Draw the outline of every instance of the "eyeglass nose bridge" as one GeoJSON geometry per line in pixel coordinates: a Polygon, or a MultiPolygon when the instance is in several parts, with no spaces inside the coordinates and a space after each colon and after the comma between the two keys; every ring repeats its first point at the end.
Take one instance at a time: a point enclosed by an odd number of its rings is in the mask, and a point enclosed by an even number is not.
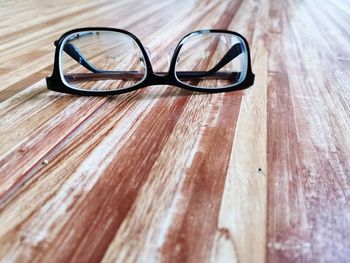
{"type": "MultiPolygon", "coordinates": [[[[157,72],[153,71],[152,64],[152,53],[150,49],[146,46],[144,46],[144,50],[145,50],[148,57],[149,63],[150,61],[151,67],[149,68],[151,72],[147,79],[149,83],[149,85],[170,85],[174,84],[173,78],[169,72],[157,72]]],[[[168,68],[170,67],[172,59],[173,53],[174,55],[175,48],[172,48],[168,50],[168,68]]],[[[144,64],[145,67],[147,67],[145,59],[142,53],[140,53],[139,56],[140,61],[144,64]]],[[[179,58],[177,58],[177,61],[179,61],[179,58]]]]}
{"type": "Polygon", "coordinates": [[[167,72],[153,72],[149,75],[148,76],[147,81],[146,81],[148,85],[174,85],[175,82],[172,75],[167,72]]]}

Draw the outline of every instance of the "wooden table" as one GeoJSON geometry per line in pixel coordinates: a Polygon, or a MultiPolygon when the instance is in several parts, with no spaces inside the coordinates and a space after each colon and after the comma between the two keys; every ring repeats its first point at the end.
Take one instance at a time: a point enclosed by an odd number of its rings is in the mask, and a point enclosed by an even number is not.
{"type": "Polygon", "coordinates": [[[350,1],[281,1],[277,0],[221,1],[89,1],[13,1],[0,2],[0,262],[264,262],[349,262],[350,258],[350,50],[349,45],[350,1]],[[136,34],[151,50],[154,69],[166,71],[168,50],[174,47],[183,35],[196,29],[211,28],[229,29],[242,33],[250,43],[256,81],[254,86],[244,91],[213,94],[196,93],[169,86],[154,86],[115,97],[81,97],[47,91],[44,78],[52,72],[54,46],[52,42],[67,30],[84,26],[106,26],[126,29],[136,34]]]}

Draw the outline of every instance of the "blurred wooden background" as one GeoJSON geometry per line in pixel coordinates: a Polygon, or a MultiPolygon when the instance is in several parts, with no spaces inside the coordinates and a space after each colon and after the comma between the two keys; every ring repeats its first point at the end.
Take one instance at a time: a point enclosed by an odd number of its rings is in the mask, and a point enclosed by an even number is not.
{"type": "Polygon", "coordinates": [[[348,262],[350,257],[350,109],[350,52],[349,45],[350,1],[296,1],[292,0],[202,1],[198,0],[168,1],[60,1],[12,1],[0,1],[0,262],[9,262],[291,262],[348,262]],[[43,77],[51,74],[55,40],[67,30],[83,26],[107,26],[131,30],[151,50],[154,70],[166,70],[168,50],[175,47],[180,38],[190,31],[206,28],[228,29],[242,33],[250,43],[256,81],[254,86],[244,91],[216,94],[201,94],[167,86],[153,86],[131,93],[108,98],[86,98],[47,91],[43,77]]]}

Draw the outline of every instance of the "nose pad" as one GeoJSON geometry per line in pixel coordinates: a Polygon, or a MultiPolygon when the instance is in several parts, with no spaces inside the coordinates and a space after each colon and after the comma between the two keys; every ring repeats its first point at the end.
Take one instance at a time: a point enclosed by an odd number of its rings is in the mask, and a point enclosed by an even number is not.
{"type": "MultiPolygon", "coordinates": [[[[168,51],[168,67],[170,67],[171,62],[175,49],[176,48],[170,48],[168,51]]],[[[180,57],[179,56],[176,58],[176,62],[179,62],[180,61],[180,57]]]]}
{"type": "MultiPolygon", "coordinates": [[[[144,47],[148,57],[151,62],[152,59],[151,54],[151,50],[147,47],[144,47]]],[[[142,52],[140,52],[139,57],[140,61],[144,64],[145,64],[144,58],[142,52]]]]}

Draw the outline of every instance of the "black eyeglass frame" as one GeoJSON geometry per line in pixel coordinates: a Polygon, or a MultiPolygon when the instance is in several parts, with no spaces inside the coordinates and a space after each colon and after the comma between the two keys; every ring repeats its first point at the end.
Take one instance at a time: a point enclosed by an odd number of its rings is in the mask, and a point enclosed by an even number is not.
{"type": "Polygon", "coordinates": [[[106,27],[86,27],[71,30],[63,34],[55,43],[56,46],[53,72],[50,77],[46,77],[47,87],[50,90],[64,93],[87,96],[102,96],[115,95],[129,92],[149,86],[156,85],[171,85],[193,91],[212,93],[233,91],[247,88],[253,85],[255,76],[251,69],[251,60],[249,46],[247,40],[240,34],[236,32],[226,30],[212,29],[200,30],[189,33],[182,38],[176,47],[170,62],[170,66],[168,72],[164,75],[157,75],[153,70],[151,62],[145,49],[140,40],[134,35],[126,30],[106,27]],[[117,90],[107,90],[103,91],[93,90],[84,90],[76,88],[73,88],[66,84],[61,75],[60,64],[60,54],[62,45],[67,37],[75,33],[83,32],[85,31],[102,31],[122,33],[127,35],[135,41],[139,47],[143,55],[146,68],[146,76],[138,83],[128,88],[117,90]],[[242,39],[247,53],[247,71],[245,77],[240,83],[218,88],[206,88],[196,87],[182,82],[177,79],[175,69],[177,58],[183,44],[183,40],[192,35],[204,33],[220,33],[231,34],[242,39]]]}

